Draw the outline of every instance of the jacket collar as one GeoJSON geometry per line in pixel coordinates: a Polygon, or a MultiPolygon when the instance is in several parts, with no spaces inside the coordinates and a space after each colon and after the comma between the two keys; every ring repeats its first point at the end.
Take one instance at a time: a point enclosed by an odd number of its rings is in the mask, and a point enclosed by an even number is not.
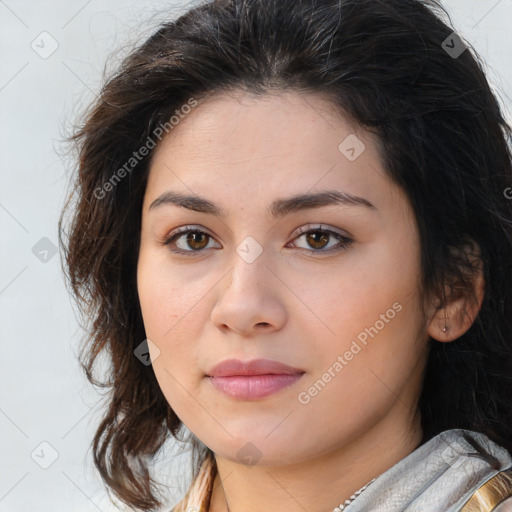
{"type": "Polygon", "coordinates": [[[453,429],[441,433],[419,447],[381,475],[351,504],[346,508],[346,512],[440,512],[460,512],[476,490],[501,471],[512,467],[512,458],[508,451],[493,442],[484,434],[462,429],[453,429]]]}
{"type": "MultiPolygon", "coordinates": [[[[512,458],[510,453],[481,433],[460,429],[451,429],[443,432],[421,445],[407,456],[383,473],[372,483],[349,505],[345,508],[346,512],[460,512],[476,491],[503,470],[512,469],[512,458]]],[[[203,462],[198,475],[183,500],[173,508],[171,512],[208,512],[213,483],[216,475],[216,466],[213,458],[210,454],[203,462]]]]}

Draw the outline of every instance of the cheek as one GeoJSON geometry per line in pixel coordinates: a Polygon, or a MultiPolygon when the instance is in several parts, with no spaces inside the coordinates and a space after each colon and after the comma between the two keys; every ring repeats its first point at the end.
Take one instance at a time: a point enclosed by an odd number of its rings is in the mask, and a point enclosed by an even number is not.
{"type": "Polygon", "coordinates": [[[381,325],[380,315],[389,310],[387,317],[391,317],[392,322],[401,315],[392,307],[396,302],[403,303],[414,288],[412,282],[414,273],[403,267],[400,273],[381,260],[374,262],[360,258],[353,258],[344,268],[338,269],[328,275],[316,276],[315,287],[311,286],[311,278],[301,280],[302,286],[297,286],[296,292],[308,309],[306,313],[310,320],[310,325],[318,325],[318,340],[324,340],[327,345],[334,348],[338,339],[341,344],[336,348],[342,348],[343,344],[377,322],[381,325]]]}
{"type": "Polygon", "coordinates": [[[139,298],[146,335],[158,348],[159,355],[152,363],[158,382],[171,405],[181,398],[180,384],[190,389],[195,385],[194,372],[190,370],[197,367],[198,352],[204,320],[204,309],[201,302],[211,284],[206,280],[191,276],[187,273],[172,268],[162,251],[140,250],[137,274],[137,281],[139,298]]]}
{"type": "Polygon", "coordinates": [[[191,328],[196,324],[189,320],[194,314],[194,310],[204,294],[203,289],[206,285],[205,281],[188,275],[187,270],[183,271],[179,269],[172,268],[163,251],[154,251],[148,248],[140,251],[137,273],[137,285],[142,314],[147,336],[166,344],[177,330],[184,327],[185,322],[191,328]]]}
{"type": "Polygon", "coordinates": [[[158,260],[159,254],[152,254],[152,251],[141,249],[137,272],[137,287],[146,336],[157,347],[157,351],[151,353],[152,366],[159,386],[166,400],[181,420],[187,420],[186,411],[191,408],[190,393],[195,394],[190,370],[194,366],[194,353],[190,341],[199,335],[193,331],[196,322],[191,321],[194,315],[193,305],[197,302],[196,294],[190,293],[190,288],[182,286],[180,277],[174,272],[169,272],[169,265],[158,260]],[[184,336],[184,328],[190,337],[184,336]]]}
{"type": "Polygon", "coordinates": [[[141,309],[144,324],[147,337],[154,340],[160,346],[162,341],[168,337],[169,332],[178,321],[180,312],[176,309],[175,290],[170,283],[165,283],[161,279],[157,279],[155,274],[150,272],[143,272],[139,280],[138,290],[141,309]]]}
{"type": "Polygon", "coordinates": [[[314,338],[318,364],[315,369],[315,377],[319,377],[335,364],[339,356],[344,357],[343,370],[335,373],[346,377],[336,380],[351,388],[359,388],[371,394],[371,382],[376,383],[381,374],[384,381],[396,386],[417,363],[426,344],[421,332],[425,327],[419,304],[418,286],[419,258],[414,246],[399,247],[389,245],[378,251],[368,251],[368,258],[351,258],[349,271],[332,272],[337,278],[325,279],[320,291],[313,293],[306,285],[302,291],[323,322],[315,320],[324,334],[314,338]]]}

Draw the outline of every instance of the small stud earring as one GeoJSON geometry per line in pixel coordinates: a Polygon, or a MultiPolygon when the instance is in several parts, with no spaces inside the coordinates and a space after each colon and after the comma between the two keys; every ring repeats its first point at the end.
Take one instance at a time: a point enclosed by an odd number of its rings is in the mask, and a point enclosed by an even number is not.
{"type": "Polygon", "coordinates": [[[448,330],[447,323],[446,310],[445,313],[445,325],[443,329],[442,330],[443,333],[446,333],[448,330]]]}

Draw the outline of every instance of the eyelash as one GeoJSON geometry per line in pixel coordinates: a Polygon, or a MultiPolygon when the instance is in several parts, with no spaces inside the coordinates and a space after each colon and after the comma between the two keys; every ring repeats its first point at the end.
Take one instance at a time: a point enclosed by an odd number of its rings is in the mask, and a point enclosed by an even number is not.
{"type": "MultiPolygon", "coordinates": [[[[325,250],[326,249],[314,249],[310,250],[301,248],[300,249],[315,253],[331,253],[346,250],[354,241],[354,240],[331,230],[324,229],[322,225],[316,226],[308,225],[300,229],[293,240],[294,240],[305,234],[312,233],[321,233],[331,235],[342,243],[337,247],[325,250]]],[[[212,239],[214,238],[203,230],[197,228],[193,229],[189,226],[184,226],[173,231],[162,240],[161,244],[166,246],[171,244],[181,237],[185,234],[194,233],[198,233],[203,234],[212,239]]],[[[190,250],[174,249],[170,248],[171,252],[188,256],[192,256],[204,252],[204,249],[196,250],[190,250]]]]}

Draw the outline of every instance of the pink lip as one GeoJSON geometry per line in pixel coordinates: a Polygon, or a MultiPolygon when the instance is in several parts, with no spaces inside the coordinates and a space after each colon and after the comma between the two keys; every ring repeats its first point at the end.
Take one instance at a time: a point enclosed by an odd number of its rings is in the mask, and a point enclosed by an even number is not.
{"type": "Polygon", "coordinates": [[[206,375],[215,388],[234,398],[248,400],[262,398],[277,392],[282,389],[290,386],[300,379],[305,372],[304,370],[292,367],[279,362],[265,359],[258,359],[246,362],[235,359],[228,359],[217,365],[206,375]]]}

